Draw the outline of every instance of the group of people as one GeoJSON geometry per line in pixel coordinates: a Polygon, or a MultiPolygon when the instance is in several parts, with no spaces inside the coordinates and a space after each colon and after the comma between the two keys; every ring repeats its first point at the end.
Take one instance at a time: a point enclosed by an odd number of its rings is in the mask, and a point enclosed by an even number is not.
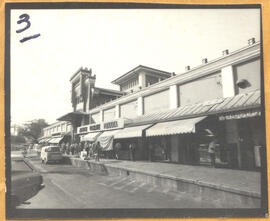
{"type": "Polygon", "coordinates": [[[70,144],[69,142],[65,143],[64,142],[60,144],[60,149],[63,154],[72,155],[79,155],[83,152],[86,154],[85,158],[89,158],[94,157],[98,162],[99,160],[100,154],[100,150],[101,150],[99,142],[94,143],[86,142],[75,142],[70,144]]]}

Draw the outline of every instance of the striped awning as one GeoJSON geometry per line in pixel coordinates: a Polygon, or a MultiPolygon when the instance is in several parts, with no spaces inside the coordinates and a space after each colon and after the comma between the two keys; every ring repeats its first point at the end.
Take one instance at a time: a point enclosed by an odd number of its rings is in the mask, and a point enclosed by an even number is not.
{"type": "Polygon", "coordinates": [[[195,133],[195,129],[196,124],[206,118],[205,115],[204,117],[200,117],[188,119],[173,121],[159,123],[150,128],[146,130],[146,135],[147,137],[152,136],[160,136],[167,135],[180,134],[191,133],[195,133]]]}
{"type": "Polygon", "coordinates": [[[62,137],[54,137],[56,138],[52,138],[52,139],[47,142],[53,144],[57,144],[64,138],[62,137]]]}
{"type": "Polygon", "coordinates": [[[113,149],[113,143],[114,135],[121,131],[123,129],[118,129],[120,130],[115,130],[107,131],[103,132],[97,139],[97,140],[100,144],[101,149],[104,151],[108,151],[113,149]]]}
{"type": "Polygon", "coordinates": [[[146,125],[131,127],[125,128],[119,132],[114,135],[115,140],[116,139],[131,138],[138,137],[142,137],[143,129],[144,131],[147,127],[148,128],[154,124],[146,124],[146,125]]]}
{"type": "Polygon", "coordinates": [[[93,133],[89,133],[85,135],[81,135],[81,141],[87,141],[94,142],[97,138],[97,137],[101,135],[102,132],[91,132],[93,133]]]}
{"type": "Polygon", "coordinates": [[[140,125],[152,123],[157,123],[163,121],[163,122],[167,121],[178,120],[182,118],[189,118],[201,116],[217,115],[221,115],[225,113],[230,113],[236,111],[256,109],[261,108],[261,90],[257,90],[248,93],[240,94],[232,97],[220,98],[215,99],[194,104],[181,106],[177,108],[170,110],[163,111],[155,113],[147,114],[134,118],[130,124],[135,126],[140,125]]]}

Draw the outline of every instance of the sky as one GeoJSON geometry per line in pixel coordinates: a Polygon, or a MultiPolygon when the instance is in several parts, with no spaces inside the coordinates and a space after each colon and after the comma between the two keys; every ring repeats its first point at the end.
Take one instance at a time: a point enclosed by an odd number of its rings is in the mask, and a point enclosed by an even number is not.
{"type": "Polygon", "coordinates": [[[11,48],[11,124],[20,124],[35,119],[44,119],[49,123],[53,123],[61,116],[72,111],[71,100],[71,85],[69,81],[70,77],[81,67],[92,68],[92,74],[96,74],[96,86],[114,89],[119,89],[116,85],[111,84],[111,81],[124,74],[139,65],[143,65],[162,70],[179,74],[183,73],[188,64],[192,68],[201,64],[203,57],[212,60],[221,56],[223,50],[235,51],[247,45],[248,39],[255,37],[257,42],[260,38],[260,9],[113,9],[97,9],[71,10],[11,10],[11,28],[10,32],[11,48]],[[31,27],[20,33],[15,32],[25,27],[25,23],[17,24],[20,15],[26,13],[30,15],[31,27]],[[20,39],[39,33],[41,36],[21,43],[20,39]]]}

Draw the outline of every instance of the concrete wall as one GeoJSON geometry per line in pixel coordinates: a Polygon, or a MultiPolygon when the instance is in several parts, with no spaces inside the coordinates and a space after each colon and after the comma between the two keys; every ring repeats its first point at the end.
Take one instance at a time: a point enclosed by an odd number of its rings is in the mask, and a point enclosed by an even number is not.
{"type": "Polygon", "coordinates": [[[133,101],[131,101],[131,102],[120,105],[120,117],[123,118],[133,118],[137,116],[137,110],[138,112],[137,107],[138,109],[137,104],[137,100],[133,101]]]}
{"type": "Polygon", "coordinates": [[[91,115],[91,123],[90,121],[91,125],[93,123],[100,123],[100,112],[92,114],[91,115]]]}
{"type": "Polygon", "coordinates": [[[243,88],[237,87],[236,85],[236,94],[246,93],[252,91],[259,89],[260,89],[260,79],[261,81],[260,74],[261,70],[260,65],[260,59],[258,59],[250,61],[234,66],[234,74],[235,82],[236,82],[241,79],[245,79],[249,82],[248,83],[247,87],[243,88]]]}
{"type": "Polygon", "coordinates": [[[115,108],[114,107],[106,110],[105,109],[103,115],[104,113],[104,120],[105,122],[114,120],[115,118],[115,108]]]}
{"type": "Polygon", "coordinates": [[[184,84],[178,86],[179,94],[179,102],[180,106],[187,105],[217,98],[222,98],[223,96],[221,80],[221,76],[220,72],[218,73],[212,74],[206,77],[198,79],[194,81],[184,84]]]}
{"type": "Polygon", "coordinates": [[[144,97],[144,114],[147,114],[162,111],[170,108],[169,89],[168,89],[161,92],[151,95],[144,97]]]}

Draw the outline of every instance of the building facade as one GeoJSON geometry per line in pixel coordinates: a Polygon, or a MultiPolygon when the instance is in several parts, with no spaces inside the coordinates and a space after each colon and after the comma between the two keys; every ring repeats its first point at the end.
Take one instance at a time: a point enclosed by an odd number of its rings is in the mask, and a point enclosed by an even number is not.
{"type": "Polygon", "coordinates": [[[191,69],[187,65],[185,73],[175,74],[140,65],[111,82],[120,86],[120,91],[109,90],[95,87],[95,79],[91,70],[81,69],[71,77],[73,112],[65,115],[58,119],[70,122],[73,126],[72,139],[76,141],[99,141],[105,152],[115,151],[114,147],[116,143],[120,143],[120,159],[130,159],[129,152],[129,144],[134,143],[136,147],[135,158],[139,160],[150,160],[167,161],[175,163],[198,164],[209,164],[210,160],[208,150],[209,134],[214,135],[218,140],[219,145],[216,151],[216,161],[219,166],[225,167],[247,169],[255,169],[261,167],[262,161],[261,155],[265,147],[265,132],[263,110],[261,103],[262,85],[260,42],[250,39],[247,46],[231,53],[227,50],[222,52],[222,56],[212,61],[202,60],[202,64],[191,69]]]}
{"type": "Polygon", "coordinates": [[[71,135],[72,127],[71,123],[63,121],[58,121],[44,128],[43,129],[43,138],[42,136],[39,140],[39,143],[58,144],[62,142],[71,142],[71,135]]]}

